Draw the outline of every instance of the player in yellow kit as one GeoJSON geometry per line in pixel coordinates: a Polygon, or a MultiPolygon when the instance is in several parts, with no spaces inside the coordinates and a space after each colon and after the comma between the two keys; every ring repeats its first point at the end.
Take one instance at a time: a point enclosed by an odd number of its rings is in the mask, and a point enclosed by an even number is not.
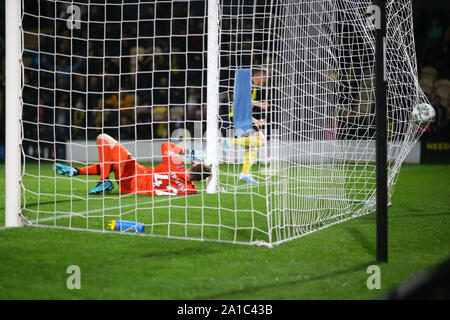
{"type": "MultiPolygon", "coordinates": [[[[267,80],[267,75],[265,70],[255,70],[252,74],[251,80],[252,84],[251,101],[252,99],[252,126],[253,132],[248,136],[229,139],[224,139],[224,149],[226,153],[228,150],[228,144],[240,145],[245,147],[247,152],[244,158],[244,163],[239,178],[243,182],[256,184],[258,182],[250,175],[251,168],[257,157],[258,149],[264,145],[266,141],[264,134],[261,130],[266,123],[265,115],[267,107],[267,102],[263,93],[267,80]]],[[[231,107],[230,114],[230,121],[233,116],[233,110],[231,107]]]]}

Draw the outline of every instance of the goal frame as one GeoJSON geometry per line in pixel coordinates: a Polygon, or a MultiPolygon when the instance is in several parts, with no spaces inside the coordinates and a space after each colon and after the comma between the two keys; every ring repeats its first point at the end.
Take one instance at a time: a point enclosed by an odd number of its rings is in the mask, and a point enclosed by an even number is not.
{"type": "MultiPolygon", "coordinates": [[[[5,227],[18,227],[24,225],[21,215],[21,141],[22,134],[21,119],[22,104],[21,99],[21,87],[23,75],[21,60],[21,15],[21,0],[10,0],[5,3],[6,46],[5,50],[6,74],[6,103],[5,114],[6,122],[5,181],[5,227]]],[[[385,59],[386,41],[386,0],[374,0],[373,2],[380,10],[378,19],[380,23],[376,33],[376,106],[377,128],[376,149],[377,165],[377,229],[377,261],[387,261],[387,168],[386,99],[385,59]]],[[[207,189],[208,194],[217,192],[217,178],[218,156],[216,141],[218,141],[217,123],[219,94],[219,56],[218,17],[219,13],[218,0],[208,1],[208,29],[207,99],[207,141],[206,148],[207,158],[213,168],[213,174],[207,189]]]]}
{"type": "Polygon", "coordinates": [[[21,184],[20,180],[21,164],[21,112],[22,108],[21,101],[21,83],[22,79],[21,56],[21,0],[11,0],[5,2],[5,92],[5,156],[5,227],[17,227],[23,225],[21,221],[21,184]]]}
{"type": "MultiPolygon", "coordinates": [[[[5,144],[5,184],[9,187],[5,189],[5,227],[14,227],[24,225],[20,220],[21,212],[21,188],[20,184],[21,156],[21,94],[22,69],[21,62],[21,0],[12,0],[5,3],[5,41],[6,45],[5,52],[6,78],[5,76],[6,106],[5,114],[6,124],[5,129],[6,133],[5,144]]],[[[207,83],[209,89],[207,95],[207,119],[214,119],[207,122],[207,141],[206,150],[207,158],[212,167],[212,175],[207,188],[208,193],[217,193],[218,155],[216,142],[218,138],[217,125],[219,90],[219,73],[218,56],[219,52],[218,23],[218,4],[216,0],[208,2],[208,42],[207,83]]]]}

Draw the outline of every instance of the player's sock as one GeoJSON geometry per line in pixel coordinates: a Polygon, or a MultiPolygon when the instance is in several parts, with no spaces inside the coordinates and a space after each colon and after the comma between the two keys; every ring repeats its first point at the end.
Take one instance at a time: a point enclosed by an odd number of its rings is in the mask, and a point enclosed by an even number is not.
{"type": "Polygon", "coordinates": [[[100,166],[100,180],[107,179],[109,178],[111,170],[111,163],[102,163],[100,166]]]}
{"type": "Polygon", "coordinates": [[[261,137],[259,136],[246,136],[248,137],[237,138],[231,139],[231,143],[232,143],[235,145],[239,145],[251,148],[252,147],[259,147],[261,146],[263,142],[261,137]]]}
{"type": "Polygon", "coordinates": [[[83,167],[78,168],[80,176],[81,175],[100,175],[100,164],[94,164],[94,165],[83,167]]]}
{"type": "Polygon", "coordinates": [[[100,175],[100,180],[101,180],[109,178],[111,168],[111,164],[107,164],[103,163],[105,164],[96,164],[89,166],[84,167],[76,168],[78,171],[80,175],[100,175]]]}
{"type": "Polygon", "coordinates": [[[244,162],[242,170],[242,174],[247,175],[250,173],[250,170],[255,160],[256,160],[257,152],[256,150],[249,150],[246,154],[244,158],[244,162]]]}
{"type": "Polygon", "coordinates": [[[52,166],[53,171],[57,171],[55,172],[59,175],[63,175],[71,177],[76,175],[80,174],[79,170],[70,166],[68,166],[58,163],[57,163],[52,166]]]}
{"type": "Polygon", "coordinates": [[[98,146],[98,151],[100,166],[99,165],[100,176],[100,180],[106,179],[109,177],[111,170],[111,162],[110,164],[111,159],[114,159],[114,150],[118,150],[119,149],[114,147],[112,148],[108,145],[110,144],[101,144],[99,145],[98,146]]]}

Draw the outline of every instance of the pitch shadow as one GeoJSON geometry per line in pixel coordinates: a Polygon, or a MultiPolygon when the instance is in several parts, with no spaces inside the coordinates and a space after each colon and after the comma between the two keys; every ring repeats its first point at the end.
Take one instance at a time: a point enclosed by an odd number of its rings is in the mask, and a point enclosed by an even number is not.
{"type": "MultiPolygon", "coordinates": [[[[375,262],[369,262],[367,263],[361,264],[347,268],[342,270],[338,270],[327,274],[311,277],[304,279],[294,280],[277,283],[273,283],[259,286],[252,286],[244,288],[241,290],[233,290],[212,295],[203,297],[199,297],[198,299],[212,300],[217,299],[228,299],[228,297],[232,298],[237,294],[244,294],[248,295],[253,292],[257,292],[262,290],[267,291],[271,289],[284,287],[295,286],[304,283],[326,280],[326,279],[335,277],[363,270],[366,270],[367,266],[377,263],[375,262]]],[[[305,299],[309,299],[306,296],[305,299]]]]}

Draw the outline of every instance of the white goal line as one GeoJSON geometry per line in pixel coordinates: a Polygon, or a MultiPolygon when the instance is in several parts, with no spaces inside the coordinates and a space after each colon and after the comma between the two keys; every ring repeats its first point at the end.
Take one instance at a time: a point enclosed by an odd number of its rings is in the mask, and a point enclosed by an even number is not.
{"type": "MultiPolygon", "coordinates": [[[[34,224],[42,222],[52,221],[58,219],[71,218],[69,217],[77,216],[83,218],[99,218],[104,216],[90,216],[88,215],[114,210],[124,209],[138,205],[149,205],[157,203],[163,203],[163,202],[180,200],[184,199],[188,197],[196,197],[201,196],[207,191],[202,189],[200,193],[189,195],[177,196],[173,196],[161,199],[154,199],[150,201],[138,202],[131,203],[118,206],[109,207],[105,207],[98,209],[90,210],[82,212],[71,212],[66,214],[60,215],[56,215],[52,217],[31,220],[30,223],[34,224]]],[[[248,188],[250,188],[246,185],[231,188],[229,189],[238,190],[248,188]]],[[[231,190],[222,190],[225,192],[231,192],[231,190]]]]}

